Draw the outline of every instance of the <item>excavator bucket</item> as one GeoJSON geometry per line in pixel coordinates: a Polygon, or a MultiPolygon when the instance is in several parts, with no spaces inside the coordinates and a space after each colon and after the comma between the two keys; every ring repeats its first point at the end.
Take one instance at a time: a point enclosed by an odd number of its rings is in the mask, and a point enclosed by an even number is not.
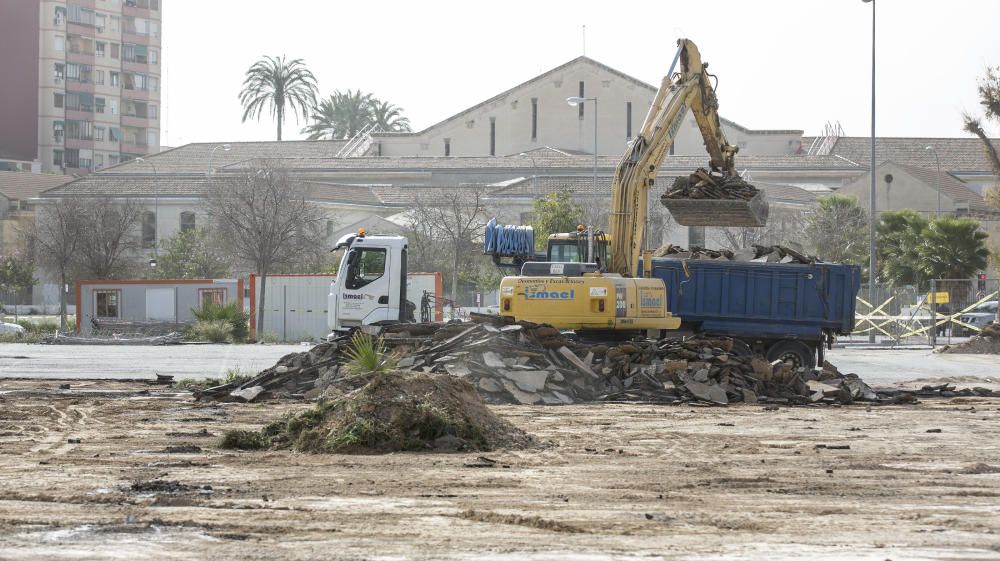
{"type": "Polygon", "coordinates": [[[764,193],[737,176],[722,176],[710,173],[702,168],[689,176],[677,178],[671,188],[661,196],[661,202],[670,212],[674,220],[679,224],[686,226],[750,227],[760,227],[766,224],[769,209],[764,193]]]}

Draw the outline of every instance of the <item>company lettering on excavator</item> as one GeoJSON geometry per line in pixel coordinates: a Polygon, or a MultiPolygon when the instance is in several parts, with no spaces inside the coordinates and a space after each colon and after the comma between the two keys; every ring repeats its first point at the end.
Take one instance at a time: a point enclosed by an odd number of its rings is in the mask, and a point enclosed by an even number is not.
{"type": "MultiPolygon", "coordinates": [[[[663,79],[639,134],[629,145],[617,166],[612,185],[612,204],[607,242],[610,253],[606,274],[592,263],[525,262],[519,276],[506,277],[501,281],[500,312],[503,316],[549,324],[562,329],[585,330],[662,330],[679,328],[681,321],[667,311],[666,288],[661,278],[637,278],[645,233],[648,195],[664,157],[673,143],[688,111],[692,114],[702,135],[709,158],[709,169],[700,169],[680,179],[660,198],[678,224],[692,226],[763,226],[767,217],[767,204],[761,192],[741,179],[736,172],[735,158],[738,148],[728,143],[721,128],[715,91],[697,47],[688,39],[679,39],[677,52],[667,74],[663,79]],[[679,62],[681,71],[673,73],[679,62]]],[[[645,275],[649,276],[650,262],[646,259],[645,275]]]]}

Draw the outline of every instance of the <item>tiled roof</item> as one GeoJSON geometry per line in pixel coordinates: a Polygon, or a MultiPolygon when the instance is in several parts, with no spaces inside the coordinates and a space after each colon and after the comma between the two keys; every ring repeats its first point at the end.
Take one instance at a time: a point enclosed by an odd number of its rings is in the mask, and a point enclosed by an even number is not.
{"type": "Polygon", "coordinates": [[[374,192],[371,186],[307,181],[306,185],[310,187],[310,198],[317,201],[325,201],[352,204],[376,206],[382,206],[382,201],[374,192]]]}
{"type": "Polygon", "coordinates": [[[817,194],[793,185],[766,183],[751,181],[753,185],[764,192],[767,200],[773,202],[784,202],[800,204],[808,204],[815,203],[817,199],[817,194]]]}
{"type": "MultiPolygon", "coordinates": [[[[991,166],[986,156],[982,142],[976,138],[932,138],[910,137],[876,137],[876,162],[892,161],[900,164],[934,169],[936,165],[934,151],[926,150],[926,146],[933,146],[940,160],[941,169],[954,173],[975,172],[992,174],[991,166]]],[[[870,137],[840,137],[832,148],[832,153],[867,167],[871,162],[870,147],[870,137]]],[[[993,140],[994,146],[1000,151],[1000,140],[993,140]]]]}
{"type": "Polygon", "coordinates": [[[227,151],[220,147],[224,143],[192,143],[154,154],[144,156],[145,162],[131,161],[102,169],[96,173],[103,175],[124,174],[151,174],[155,168],[157,174],[177,173],[208,174],[210,164],[216,171],[226,166],[249,160],[270,158],[277,159],[294,157],[315,158],[333,158],[343,145],[344,141],[323,140],[319,141],[280,141],[230,142],[231,149],[227,151]]]}
{"type": "Polygon", "coordinates": [[[946,172],[937,173],[936,169],[906,165],[891,161],[886,164],[894,164],[927,185],[936,190],[940,190],[943,195],[955,201],[961,201],[968,202],[971,210],[987,212],[997,212],[979,194],[969,188],[966,183],[946,172]]]}
{"type": "Polygon", "coordinates": [[[183,177],[121,176],[90,174],[57,188],[41,193],[41,197],[50,198],[81,196],[86,197],[149,197],[153,196],[170,197],[199,197],[204,195],[209,181],[204,177],[183,177]]]}
{"type": "Polygon", "coordinates": [[[12,200],[21,200],[34,197],[43,191],[61,186],[73,180],[73,176],[49,174],[37,174],[28,172],[12,171],[0,171],[0,193],[12,200]]]}

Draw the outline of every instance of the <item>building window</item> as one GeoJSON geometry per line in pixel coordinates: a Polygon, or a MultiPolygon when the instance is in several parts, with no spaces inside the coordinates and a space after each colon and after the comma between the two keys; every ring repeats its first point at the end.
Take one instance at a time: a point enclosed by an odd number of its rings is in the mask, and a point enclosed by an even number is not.
{"type": "MultiPolygon", "coordinates": [[[[112,15],[110,18],[110,32],[117,32],[121,29],[120,20],[120,16],[112,15]]],[[[113,53],[116,52],[113,47],[113,53]]],[[[114,48],[116,44],[112,44],[114,48]]]]}
{"type": "Polygon", "coordinates": [[[113,127],[108,128],[108,140],[116,143],[121,141],[121,133],[120,129],[113,127]]]}
{"type": "Polygon", "coordinates": [[[158,51],[156,50],[151,50],[153,49],[149,50],[149,63],[154,65],[158,65],[159,59],[158,51]]]}
{"type": "Polygon", "coordinates": [[[106,52],[106,42],[96,42],[96,46],[95,53],[97,57],[104,57],[106,52]]]}
{"type": "Polygon", "coordinates": [[[62,35],[54,35],[54,47],[56,51],[65,51],[65,37],[62,35]]]}
{"type": "Polygon", "coordinates": [[[53,167],[63,167],[63,150],[53,150],[53,167]]]}
{"type": "MultiPolygon", "coordinates": [[[[579,81],[579,97],[584,99],[585,95],[585,90],[584,81],[579,81]]],[[[578,116],[580,120],[584,120],[584,103],[580,103],[578,106],[578,116]]]]}
{"type": "Polygon", "coordinates": [[[495,156],[496,152],[496,117],[490,117],[490,156],[495,156]]]}
{"type": "Polygon", "coordinates": [[[104,165],[104,158],[103,154],[95,154],[94,156],[94,160],[95,168],[98,169],[102,168],[104,165]]]}
{"type": "Polygon", "coordinates": [[[632,102],[626,102],[626,139],[631,141],[632,135],[632,102]]]}
{"type": "Polygon", "coordinates": [[[450,156],[451,152],[450,147],[451,149],[450,138],[445,138],[444,141],[444,156],[450,156]]]}
{"type": "Polygon", "coordinates": [[[97,141],[104,141],[106,137],[105,134],[106,129],[103,127],[95,127],[94,140],[97,141]]]}
{"type": "Polygon", "coordinates": [[[531,135],[531,140],[536,142],[537,138],[538,109],[538,98],[532,98],[531,101],[532,108],[531,135]]]}
{"type": "Polygon", "coordinates": [[[114,98],[108,99],[108,103],[110,114],[118,114],[118,100],[114,98]]]}
{"type": "Polygon", "coordinates": [[[120,45],[117,43],[111,43],[110,46],[111,59],[120,59],[120,45]]]}
{"type": "MultiPolygon", "coordinates": [[[[98,33],[103,33],[105,29],[106,25],[106,16],[100,13],[96,13],[95,18],[95,27],[98,33]]],[[[98,55],[103,57],[103,54],[98,55]]],[[[103,45],[100,42],[99,45],[103,45]]]]}
{"type": "Polygon", "coordinates": [[[95,97],[95,113],[105,113],[106,98],[101,97],[95,97]]]}
{"type": "Polygon", "coordinates": [[[120,72],[110,71],[110,85],[113,87],[120,87],[120,72]]]}
{"type": "Polygon", "coordinates": [[[225,288],[213,288],[209,289],[199,289],[199,300],[202,308],[204,308],[208,305],[212,304],[217,305],[224,305],[226,301],[227,291],[225,288]]]}
{"type": "Polygon", "coordinates": [[[191,211],[184,211],[180,213],[180,230],[183,232],[194,230],[196,227],[196,220],[195,213],[191,211]]]}
{"type": "Polygon", "coordinates": [[[65,65],[62,63],[54,63],[54,75],[55,83],[61,83],[65,76],[65,65]]]}
{"type": "Polygon", "coordinates": [[[146,211],[142,215],[142,247],[146,249],[153,248],[156,243],[156,216],[154,212],[146,211]]]}
{"type": "Polygon", "coordinates": [[[53,24],[56,26],[63,26],[65,22],[66,18],[66,8],[63,6],[58,6],[54,8],[54,13],[53,24]]]}
{"type": "Polygon", "coordinates": [[[95,83],[102,86],[105,82],[105,70],[95,70],[95,83]]]}
{"type": "Polygon", "coordinates": [[[120,319],[120,301],[121,291],[116,289],[108,290],[95,290],[94,294],[95,302],[95,311],[94,315],[99,319],[120,319]]]}
{"type": "Polygon", "coordinates": [[[56,143],[62,143],[64,135],[64,123],[61,121],[53,121],[53,133],[54,139],[56,143]]]}
{"type": "Polygon", "coordinates": [[[54,93],[54,108],[64,108],[64,93],[54,93]]]}

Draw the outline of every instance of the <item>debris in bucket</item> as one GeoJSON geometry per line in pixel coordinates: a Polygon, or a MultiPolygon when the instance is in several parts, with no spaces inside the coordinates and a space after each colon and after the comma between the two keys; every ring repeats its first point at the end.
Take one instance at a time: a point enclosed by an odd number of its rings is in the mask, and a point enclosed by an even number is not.
{"type": "MultiPolygon", "coordinates": [[[[473,321],[442,324],[400,324],[377,328],[387,350],[396,356],[396,369],[459,378],[472,384],[487,404],[557,405],[601,401],[633,401],[663,403],[697,403],[719,405],[738,402],[770,404],[840,404],[862,401],[881,403],[914,403],[918,397],[950,397],[944,389],[915,390],[874,390],[854,374],[843,374],[827,361],[821,370],[797,369],[786,363],[767,361],[759,357],[742,356],[731,338],[666,339],[630,342],[590,344],[549,326],[525,322],[507,324],[500,317],[475,315],[473,321]]],[[[272,398],[336,399],[367,384],[369,377],[349,375],[347,350],[352,338],[346,336],[318,345],[307,352],[285,355],[277,364],[243,384],[231,383],[195,392],[196,398],[226,401],[251,401],[272,398]]]]}
{"type": "Polygon", "coordinates": [[[737,176],[728,177],[712,174],[703,168],[699,168],[696,172],[688,176],[683,176],[676,178],[672,186],[662,197],[666,199],[735,199],[749,201],[758,193],[758,189],[737,176]]]}
{"type": "Polygon", "coordinates": [[[694,247],[689,250],[669,244],[658,248],[653,253],[653,257],[680,259],[703,260],[722,260],[748,262],[811,264],[823,262],[816,257],[801,253],[787,247],[777,245],[765,246],[755,244],[750,247],[734,251],[724,249],[716,250],[694,247]]]}

